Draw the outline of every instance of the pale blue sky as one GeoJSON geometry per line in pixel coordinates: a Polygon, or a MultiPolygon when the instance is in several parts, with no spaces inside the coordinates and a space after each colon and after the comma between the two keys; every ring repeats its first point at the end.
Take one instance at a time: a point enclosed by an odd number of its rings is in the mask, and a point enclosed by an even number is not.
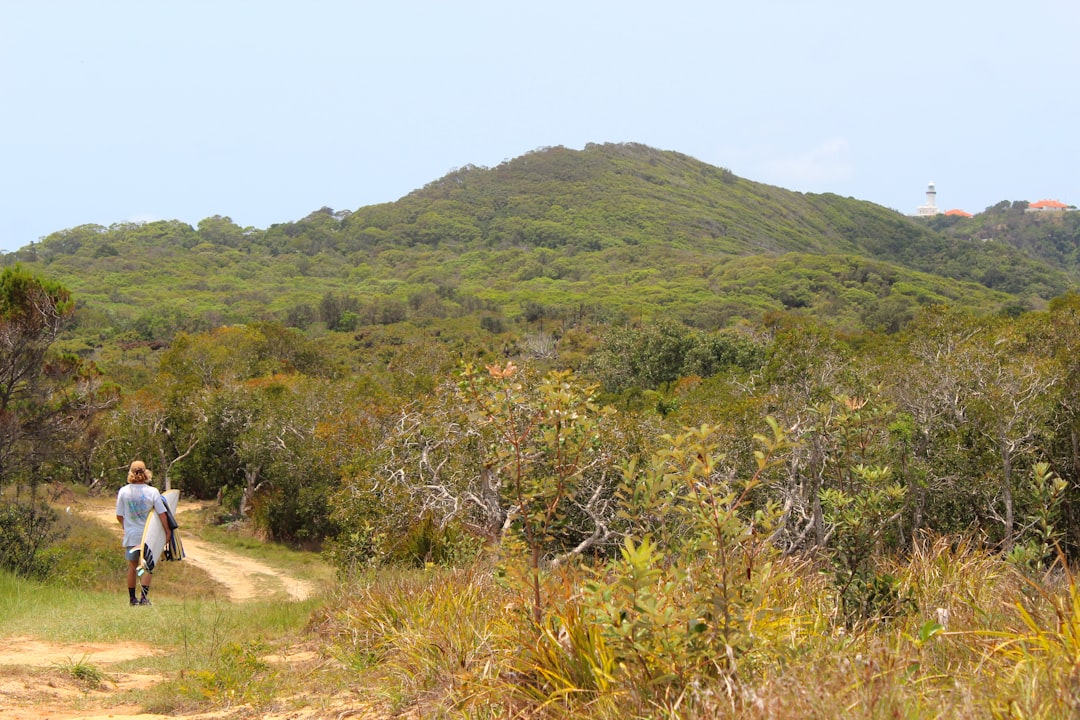
{"type": "Polygon", "coordinates": [[[923,202],[927,181],[936,182],[940,206],[977,212],[1001,200],[1057,199],[1080,205],[1080,43],[1080,3],[1075,0],[961,0],[917,3],[834,0],[520,2],[498,1],[192,0],[0,0],[0,251],[16,249],[57,230],[83,224],[176,218],[193,224],[216,213],[255,228],[295,220],[324,205],[339,210],[392,201],[466,163],[489,167],[542,146],[582,147],[589,142],[636,142],[687,154],[750,179],[802,191],[847,194],[908,213],[923,202]]]}

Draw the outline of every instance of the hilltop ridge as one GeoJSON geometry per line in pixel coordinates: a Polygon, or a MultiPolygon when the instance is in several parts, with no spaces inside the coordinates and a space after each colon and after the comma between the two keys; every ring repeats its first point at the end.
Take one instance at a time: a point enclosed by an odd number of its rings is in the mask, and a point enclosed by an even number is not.
{"type": "Polygon", "coordinates": [[[5,263],[21,262],[68,285],[82,306],[80,327],[106,339],[121,336],[165,341],[174,333],[254,320],[275,320],[291,327],[349,330],[365,325],[438,323],[467,318],[494,331],[546,317],[571,317],[607,323],[665,317],[709,330],[777,311],[804,313],[849,329],[896,330],[922,306],[944,303],[992,312],[1008,307],[1032,307],[1067,290],[1075,272],[1004,242],[983,242],[951,232],[957,227],[912,219],[876,204],[831,194],[800,193],[748,180],[683,154],[631,143],[542,148],[490,168],[460,167],[395,201],[344,212],[322,207],[302,219],[261,229],[240,227],[224,216],[208,217],[194,226],[178,221],[82,226],[60,231],[3,258],[5,263]]]}

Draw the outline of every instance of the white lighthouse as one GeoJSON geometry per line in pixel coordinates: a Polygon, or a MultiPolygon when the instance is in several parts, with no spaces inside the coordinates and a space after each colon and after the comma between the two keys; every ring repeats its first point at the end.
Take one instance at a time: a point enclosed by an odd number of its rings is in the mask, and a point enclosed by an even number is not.
{"type": "Polygon", "coordinates": [[[942,213],[936,204],[936,190],[933,181],[930,181],[926,193],[926,204],[917,207],[915,215],[920,217],[925,216],[933,216],[942,213]]]}

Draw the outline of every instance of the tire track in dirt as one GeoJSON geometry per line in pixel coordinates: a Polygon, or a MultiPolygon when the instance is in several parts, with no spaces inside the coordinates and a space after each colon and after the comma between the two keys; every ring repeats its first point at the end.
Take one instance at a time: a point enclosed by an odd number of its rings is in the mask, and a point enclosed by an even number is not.
{"type": "Polygon", "coordinates": [[[265,563],[230,552],[193,537],[186,536],[181,528],[180,536],[185,552],[184,562],[188,562],[206,572],[211,578],[225,586],[231,601],[240,602],[270,597],[283,590],[294,600],[301,601],[306,599],[314,592],[311,583],[294,577],[265,563]]]}

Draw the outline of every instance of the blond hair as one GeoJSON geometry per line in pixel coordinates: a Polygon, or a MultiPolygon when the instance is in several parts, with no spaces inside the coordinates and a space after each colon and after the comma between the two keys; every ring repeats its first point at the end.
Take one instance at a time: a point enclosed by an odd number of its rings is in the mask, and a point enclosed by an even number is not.
{"type": "Polygon", "coordinates": [[[149,483],[152,478],[152,472],[146,468],[145,463],[140,460],[135,460],[130,464],[127,480],[129,483],[138,482],[144,482],[149,483]]]}

